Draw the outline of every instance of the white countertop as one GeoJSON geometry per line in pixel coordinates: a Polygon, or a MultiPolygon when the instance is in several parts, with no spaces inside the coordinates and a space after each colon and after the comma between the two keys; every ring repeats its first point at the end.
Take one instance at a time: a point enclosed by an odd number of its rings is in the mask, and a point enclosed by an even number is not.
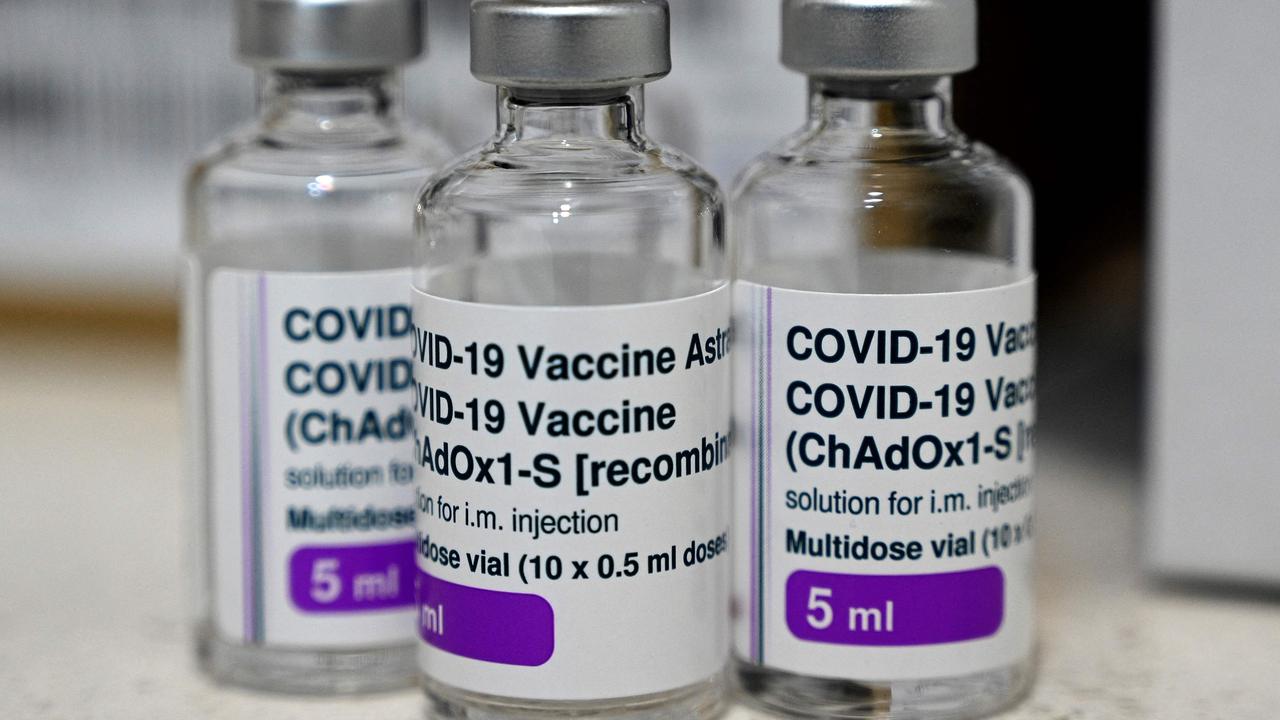
{"type": "MultiPolygon", "coordinates": [[[[419,720],[423,704],[416,691],[354,699],[296,699],[218,688],[195,672],[186,617],[187,583],[182,571],[184,514],[176,356],[167,341],[113,336],[110,330],[85,325],[38,332],[0,329],[0,719],[23,719],[338,719],[419,720]]],[[[1042,440],[1037,483],[1041,654],[1038,680],[1029,699],[1000,718],[1011,720],[1271,718],[1280,715],[1280,592],[1270,597],[1160,590],[1138,575],[1135,465],[1090,455],[1046,435],[1042,440]]],[[[736,717],[762,717],[735,709],[736,717]]]]}

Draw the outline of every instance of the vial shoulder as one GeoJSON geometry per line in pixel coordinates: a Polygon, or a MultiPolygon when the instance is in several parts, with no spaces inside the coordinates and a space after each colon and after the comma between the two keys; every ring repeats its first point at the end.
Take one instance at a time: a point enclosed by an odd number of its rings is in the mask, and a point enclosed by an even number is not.
{"type": "Polygon", "coordinates": [[[184,187],[185,214],[184,252],[198,254],[206,263],[284,270],[344,270],[408,265],[404,249],[411,243],[414,199],[425,181],[447,161],[448,147],[430,132],[408,131],[395,142],[354,150],[349,148],[279,147],[266,140],[258,128],[249,125],[234,132],[191,165],[184,187]]]}
{"type": "Polygon", "coordinates": [[[973,142],[973,148],[974,160],[972,164],[984,177],[989,176],[993,181],[998,182],[1006,186],[1009,192],[1024,196],[1026,200],[1030,201],[1032,192],[1030,183],[1025,174],[1011,161],[986,144],[979,142],[973,142]]]}
{"type": "Polygon", "coordinates": [[[639,206],[690,202],[718,208],[724,201],[717,181],[684,153],[645,139],[641,142],[585,140],[568,142],[561,140],[505,142],[499,135],[464,155],[436,175],[424,188],[419,198],[419,210],[425,212],[469,209],[479,212],[507,208],[517,212],[523,206],[536,213],[548,202],[558,202],[567,196],[604,205],[623,203],[639,206]]]}
{"type": "Polygon", "coordinates": [[[454,155],[447,142],[432,129],[410,124],[401,127],[397,132],[368,143],[280,143],[253,122],[233,131],[199,156],[189,169],[186,184],[191,191],[208,186],[252,184],[259,181],[274,182],[281,178],[311,179],[319,175],[338,177],[396,176],[435,173],[454,155]]]}
{"type": "Polygon", "coordinates": [[[1030,203],[1030,185],[1015,166],[984,143],[972,141],[958,133],[943,144],[917,152],[900,152],[897,147],[886,153],[873,146],[833,145],[829,143],[816,143],[803,132],[789,137],[751,162],[739,175],[732,188],[733,199],[741,200],[774,195],[793,198],[798,202],[827,202],[854,187],[874,185],[891,187],[901,193],[914,190],[917,194],[948,192],[1006,197],[1016,202],[1030,203]]]}

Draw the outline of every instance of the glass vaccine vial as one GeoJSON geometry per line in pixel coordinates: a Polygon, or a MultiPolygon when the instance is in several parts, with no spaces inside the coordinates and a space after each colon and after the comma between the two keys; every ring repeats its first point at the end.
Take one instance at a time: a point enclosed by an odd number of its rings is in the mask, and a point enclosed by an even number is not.
{"type": "Polygon", "coordinates": [[[735,639],[738,684],[752,703],[792,716],[835,718],[964,718],[985,715],[1018,699],[1030,681],[1034,638],[1032,570],[1036,302],[1029,187],[1015,169],[952,125],[949,77],[976,63],[976,8],[973,0],[784,0],[782,62],[810,79],[808,122],[747,168],[733,193],[730,229],[735,249],[735,449],[735,639]]]}
{"type": "Polygon", "coordinates": [[[423,8],[418,0],[237,0],[238,57],[258,71],[258,118],[193,167],[187,190],[186,284],[184,316],[192,472],[198,483],[201,580],[197,654],[205,671],[219,681],[262,689],[306,693],[347,693],[411,685],[416,678],[413,631],[413,507],[411,342],[408,298],[416,192],[449,154],[440,140],[407,126],[401,111],[401,68],[423,50],[423,8]]]}
{"type": "Polygon", "coordinates": [[[472,73],[499,88],[496,136],[428,184],[419,200],[419,261],[414,274],[417,496],[420,659],[433,718],[701,718],[717,712],[728,651],[730,370],[730,301],[720,193],[714,180],[683,156],[649,139],[643,125],[643,85],[669,73],[669,14],[666,0],[512,1],[480,0],[471,4],[472,73]]]}

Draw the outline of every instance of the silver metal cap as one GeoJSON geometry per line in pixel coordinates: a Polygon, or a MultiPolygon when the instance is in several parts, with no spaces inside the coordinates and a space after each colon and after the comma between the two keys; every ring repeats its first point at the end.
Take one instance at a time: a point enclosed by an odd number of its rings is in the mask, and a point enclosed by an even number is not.
{"type": "Polygon", "coordinates": [[[808,75],[861,78],[950,75],[971,69],[977,62],[976,28],[977,12],[975,0],[783,0],[782,63],[789,68],[808,75]]]}
{"type": "Polygon", "coordinates": [[[381,68],[406,64],[423,53],[425,11],[422,0],[235,0],[238,57],[245,63],[253,66],[289,70],[348,70],[381,68]]]}
{"type": "Polygon", "coordinates": [[[618,88],[653,81],[670,72],[669,15],[667,0],[473,0],[471,11],[471,68],[473,76],[485,82],[519,88],[590,89],[618,88]]]}

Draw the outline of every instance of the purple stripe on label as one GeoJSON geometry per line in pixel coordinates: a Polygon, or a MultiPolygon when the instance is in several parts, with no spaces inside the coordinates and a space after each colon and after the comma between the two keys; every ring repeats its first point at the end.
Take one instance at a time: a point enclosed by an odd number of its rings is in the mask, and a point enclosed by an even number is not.
{"type": "Polygon", "coordinates": [[[459,656],[507,665],[538,666],[547,662],[554,652],[554,611],[548,601],[537,595],[496,591],[464,586],[436,578],[418,569],[418,619],[419,633],[423,640],[434,647],[459,656]]]}
{"type": "Polygon", "coordinates": [[[313,546],[297,549],[290,558],[290,597],[295,606],[307,613],[346,613],[412,607],[414,599],[413,579],[416,568],[414,560],[415,543],[411,540],[392,543],[354,546],[313,546]]]}
{"type": "Polygon", "coordinates": [[[751,659],[759,662],[761,658],[758,649],[759,634],[757,629],[761,616],[759,609],[760,598],[757,569],[760,557],[760,542],[761,532],[758,520],[759,499],[757,454],[759,441],[758,406],[759,383],[757,379],[760,375],[760,356],[754,349],[758,346],[757,339],[759,333],[756,303],[757,292],[753,289],[751,296],[751,333],[752,351],[750,355],[751,362],[750,403],[751,422],[750,429],[750,478],[751,496],[750,511],[751,549],[749,587],[750,604],[748,621],[749,629],[749,650],[751,659]]]}
{"type": "MultiPolygon", "coordinates": [[[[764,464],[761,471],[764,475],[762,525],[762,536],[768,537],[773,526],[772,519],[773,503],[772,480],[773,474],[772,451],[772,437],[773,423],[772,419],[773,333],[773,288],[766,289],[766,334],[764,348],[764,360],[766,368],[766,374],[763,403],[766,410],[764,439],[764,464]]],[[[772,553],[774,543],[770,542],[763,544],[764,558],[762,563],[763,577],[760,584],[762,589],[762,606],[767,607],[771,605],[769,598],[773,582],[772,572],[773,568],[772,553]]],[[[764,662],[763,618],[761,633],[760,661],[764,662]]]]}
{"type": "MultiPolygon", "coordinates": [[[[239,363],[240,385],[241,509],[242,612],[244,640],[254,642],[261,640],[257,620],[257,591],[255,571],[257,554],[256,539],[255,443],[257,435],[254,422],[256,373],[254,336],[252,321],[240,325],[238,338],[240,354],[239,363]]],[[[256,305],[258,297],[250,295],[252,288],[246,282],[237,285],[240,317],[254,317],[248,313],[251,303],[256,305]]]]}
{"type": "Polygon", "coordinates": [[[788,576],[786,591],[786,619],[789,630],[798,639],[833,644],[869,646],[912,646],[959,642],[993,636],[1001,626],[1004,614],[1004,576],[998,567],[988,567],[977,570],[923,575],[854,575],[797,571],[788,576]]]}
{"type": "Polygon", "coordinates": [[[268,274],[262,271],[258,276],[257,354],[256,358],[258,377],[256,386],[258,437],[255,455],[255,561],[254,570],[255,582],[255,622],[259,640],[265,638],[266,617],[263,580],[265,536],[267,532],[263,518],[270,490],[271,422],[269,407],[270,392],[269,373],[268,306],[268,274]]]}

